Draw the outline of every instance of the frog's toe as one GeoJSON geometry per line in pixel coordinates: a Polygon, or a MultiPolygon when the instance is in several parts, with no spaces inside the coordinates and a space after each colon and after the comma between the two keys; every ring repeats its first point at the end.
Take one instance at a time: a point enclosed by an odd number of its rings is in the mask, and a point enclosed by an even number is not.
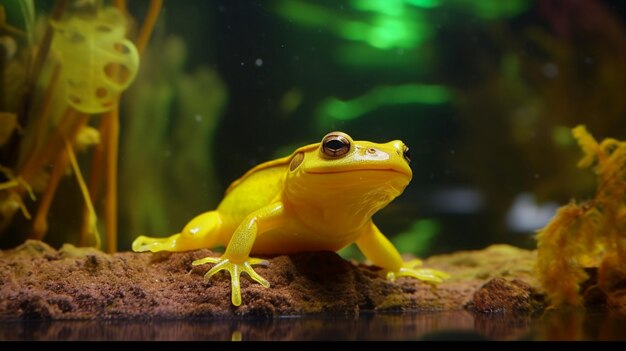
{"type": "Polygon", "coordinates": [[[206,258],[199,259],[192,262],[192,265],[195,266],[204,264],[209,263],[219,263],[221,259],[216,257],[204,257],[206,258]]]}
{"type": "Polygon", "coordinates": [[[408,268],[411,266],[407,267],[400,268],[400,270],[395,272],[389,272],[387,275],[387,279],[393,281],[398,277],[406,276],[407,277],[411,277],[430,283],[438,284],[442,282],[450,277],[450,275],[444,272],[433,269],[425,268],[408,268]]]}
{"type": "Polygon", "coordinates": [[[229,259],[225,258],[206,257],[192,262],[192,266],[210,263],[216,264],[205,275],[205,279],[208,279],[220,271],[224,270],[228,271],[231,277],[231,300],[234,306],[240,306],[242,302],[240,287],[240,277],[242,272],[246,273],[254,280],[266,288],[269,288],[270,284],[269,282],[257,273],[254,270],[251,266],[254,264],[267,264],[267,261],[255,258],[249,258],[242,263],[232,263],[229,259]]]}
{"type": "Polygon", "coordinates": [[[417,258],[415,258],[410,260],[404,263],[405,267],[407,267],[414,268],[422,265],[423,264],[421,260],[417,258]]]}

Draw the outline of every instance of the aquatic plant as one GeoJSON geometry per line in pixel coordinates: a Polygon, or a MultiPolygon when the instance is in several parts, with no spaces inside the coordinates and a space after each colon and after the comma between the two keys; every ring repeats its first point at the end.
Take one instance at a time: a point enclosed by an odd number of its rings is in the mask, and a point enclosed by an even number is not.
{"type": "MultiPolygon", "coordinates": [[[[19,130],[19,126],[24,125],[23,133],[12,133],[11,142],[3,143],[5,153],[18,156],[2,158],[5,182],[0,185],[0,228],[4,230],[13,223],[16,210],[20,208],[26,219],[31,220],[29,209],[33,205],[22,200],[27,192],[38,207],[32,221],[26,225],[29,238],[43,239],[48,230],[48,215],[60,183],[69,168],[76,177],[79,190],[84,202],[84,220],[78,241],[82,245],[100,246],[100,239],[96,217],[96,206],[100,188],[104,183],[104,216],[107,250],[112,253],[117,247],[117,171],[119,120],[119,101],[121,94],[132,82],[138,70],[139,55],[145,47],[161,7],[163,0],[151,0],[147,15],[134,43],[125,38],[130,31],[128,11],[124,0],[86,2],[59,0],[55,2],[44,31],[39,40],[28,41],[20,48],[24,53],[19,62],[33,65],[22,71],[6,66],[4,75],[15,74],[21,77],[23,84],[2,90],[2,95],[16,95],[20,98],[18,106],[11,106],[3,112],[5,120],[15,115],[16,124],[10,131],[19,130]],[[92,164],[87,182],[83,179],[75,151],[83,151],[93,145],[92,164]],[[90,125],[94,116],[100,116],[98,129],[90,125]]],[[[23,12],[35,16],[32,2],[23,12]]],[[[34,37],[29,32],[27,38],[34,37]]]]}
{"type": "Polygon", "coordinates": [[[571,131],[585,154],[578,164],[579,168],[591,168],[599,180],[595,196],[590,200],[580,203],[573,201],[559,209],[549,224],[537,234],[538,249],[537,272],[540,280],[554,305],[568,304],[579,305],[583,303],[580,291],[581,284],[589,278],[586,268],[599,266],[600,288],[611,284],[606,280],[612,278],[603,271],[615,269],[625,273],[626,249],[626,142],[608,138],[599,143],[588,133],[584,126],[578,126],[571,131]]]}
{"type": "Polygon", "coordinates": [[[122,120],[121,152],[124,156],[120,161],[120,189],[122,193],[133,193],[120,206],[120,219],[124,224],[124,231],[133,237],[119,237],[127,246],[137,233],[153,233],[179,230],[189,218],[189,214],[204,211],[219,199],[223,191],[219,187],[219,180],[214,161],[215,135],[227,97],[227,90],[217,71],[204,65],[194,68],[192,72],[188,72],[188,52],[192,50],[183,38],[158,31],[142,59],[142,69],[137,78],[136,84],[126,92],[127,99],[123,105],[124,114],[134,117],[122,120]],[[145,174],[150,176],[142,177],[137,174],[145,174]]]}

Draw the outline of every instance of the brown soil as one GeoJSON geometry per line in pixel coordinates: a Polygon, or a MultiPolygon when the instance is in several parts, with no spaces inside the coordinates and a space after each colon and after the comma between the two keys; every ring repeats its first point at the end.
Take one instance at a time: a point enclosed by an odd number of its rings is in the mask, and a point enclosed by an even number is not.
{"type": "Polygon", "coordinates": [[[193,260],[217,254],[207,250],[178,253],[141,254],[126,252],[108,255],[93,249],[79,249],[67,244],[58,251],[39,241],[29,241],[14,249],[0,252],[0,319],[83,319],[223,317],[287,315],[317,313],[355,314],[364,311],[441,311],[460,310],[467,306],[476,311],[504,311],[531,312],[541,308],[542,296],[536,292],[537,281],[531,276],[536,253],[504,245],[494,245],[479,251],[467,251],[431,257],[424,262],[425,266],[448,272],[453,277],[436,287],[411,278],[400,278],[395,282],[386,281],[377,268],[345,261],[333,252],[315,252],[269,257],[269,267],[257,266],[255,270],[271,283],[269,290],[243,276],[241,284],[243,303],[239,308],[230,304],[230,280],[223,272],[206,281],[202,278],[208,266],[190,266],[193,260]]]}

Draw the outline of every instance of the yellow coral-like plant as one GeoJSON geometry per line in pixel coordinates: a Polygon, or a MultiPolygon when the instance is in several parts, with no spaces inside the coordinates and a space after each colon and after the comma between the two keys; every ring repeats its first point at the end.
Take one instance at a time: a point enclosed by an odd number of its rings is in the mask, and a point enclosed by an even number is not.
{"type": "Polygon", "coordinates": [[[583,302],[580,293],[580,284],[589,278],[584,268],[597,267],[610,255],[616,255],[619,261],[623,264],[626,258],[626,208],[625,204],[626,184],[626,143],[608,138],[599,143],[588,133],[584,126],[577,126],[571,131],[585,154],[578,164],[580,168],[592,168],[598,179],[598,187],[594,198],[583,203],[572,202],[560,208],[549,224],[537,233],[538,247],[538,259],[537,264],[538,276],[553,305],[579,305],[583,302]]]}
{"type": "Polygon", "coordinates": [[[65,83],[67,102],[78,111],[85,113],[102,113],[113,109],[119,96],[133,81],[138,71],[139,63],[139,54],[133,43],[125,38],[127,25],[125,15],[116,7],[107,7],[97,12],[96,18],[89,17],[71,16],[64,20],[51,22],[56,34],[52,43],[52,47],[61,58],[64,65],[62,72],[62,79],[65,83]]]}

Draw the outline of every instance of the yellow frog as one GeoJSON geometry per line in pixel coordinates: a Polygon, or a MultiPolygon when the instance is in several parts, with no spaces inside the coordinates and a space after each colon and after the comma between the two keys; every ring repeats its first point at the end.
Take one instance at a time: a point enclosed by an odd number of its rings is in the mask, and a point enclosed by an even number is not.
{"type": "Polygon", "coordinates": [[[382,144],[365,141],[355,141],[347,134],[340,132],[330,132],[318,143],[301,147],[289,156],[258,165],[230,185],[223,199],[216,210],[203,213],[192,219],[181,232],[166,238],[151,238],[140,235],[132,244],[133,251],[182,251],[219,246],[227,246],[220,258],[208,257],[194,261],[192,265],[215,264],[205,275],[207,279],[222,270],[229,271],[232,281],[232,304],[238,307],[241,303],[240,276],[244,271],[254,280],[268,288],[270,283],[253,270],[252,265],[266,263],[263,259],[250,257],[250,254],[284,254],[307,251],[338,250],[354,242],[366,257],[387,272],[387,278],[393,280],[399,276],[408,276],[436,284],[447,277],[446,273],[424,268],[413,268],[421,263],[417,260],[405,263],[396,249],[374,224],[371,217],[401,193],[411,180],[412,172],[409,166],[409,148],[401,141],[397,140],[382,144]]]}

